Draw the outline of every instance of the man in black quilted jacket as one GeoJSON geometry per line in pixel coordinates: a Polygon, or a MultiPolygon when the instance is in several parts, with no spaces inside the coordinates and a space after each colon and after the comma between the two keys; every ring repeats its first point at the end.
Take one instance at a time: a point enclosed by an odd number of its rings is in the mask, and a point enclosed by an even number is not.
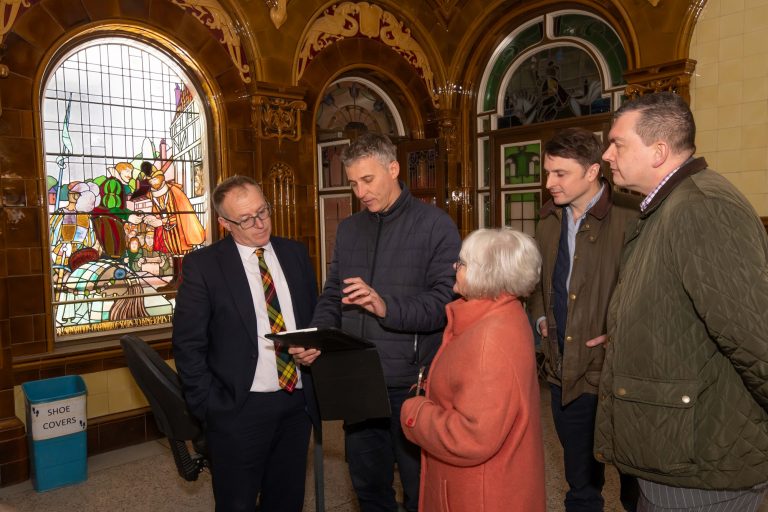
{"type": "Polygon", "coordinates": [[[694,158],[695,124],[687,103],[674,93],[655,93],[625,104],[616,112],[604,158],[610,164],[615,184],[646,194],[637,226],[627,233],[618,280],[608,310],[608,334],[595,433],[595,457],[612,462],[623,472],[637,476],[641,492],[638,511],[757,511],[768,487],[768,262],[768,237],[758,216],[743,195],[721,175],[708,168],[704,158],[694,158]]]}
{"type": "MultiPolygon", "coordinates": [[[[395,147],[385,135],[366,133],[355,140],[344,151],[342,159],[351,188],[366,209],[342,221],[338,226],[333,259],[311,325],[321,327],[340,327],[375,343],[381,359],[392,411],[391,418],[376,419],[345,426],[346,452],[351,477],[362,512],[377,511],[398,512],[393,486],[394,465],[397,464],[404,492],[405,510],[416,512],[418,506],[420,449],[405,439],[400,426],[400,408],[421,367],[430,363],[439,346],[446,321],[445,305],[452,300],[455,275],[453,264],[457,260],[461,242],[456,226],[446,213],[413,197],[403,183],[398,180],[399,170],[395,147]]],[[[295,348],[291,351],[300,364],[311,364],[319,354],[316,350],[295,348]]]]}

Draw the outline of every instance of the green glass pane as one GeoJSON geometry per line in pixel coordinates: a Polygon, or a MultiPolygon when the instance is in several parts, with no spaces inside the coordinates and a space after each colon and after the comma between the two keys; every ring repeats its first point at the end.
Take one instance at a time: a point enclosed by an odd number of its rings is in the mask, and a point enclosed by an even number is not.
{"type": "Polygon", "coordinates": [[[626,55],[620,40],[614,31],[603,21],[592,17],[579,14],[565,14],[554,18],[554,32],[557,37],[565,36],[582,38],[590,42],[597,48],[608,63],[612,85],[617,86],[624,83],[623,74],[627,67],[626,55]]]}
{"type": "Polygon", "coordinates": [[[536,184],[540,183],[541,171],[541,144],[538,142],[526,144],[511,144],[502,146],[502,163],[504,171],[503,180],[503,185],[513,185],[536,184]]]}
{"type": "Polygon", "coordinates": [[[491,172],[490,167],[490,142],[488,138],[484,138],[482,142],[483,146],[483,160],[482,164],[483,174],[483,179],[481,185],[483,187],[487,187],[490,183],[490,176],[491,172]]]}
{"type": "Polygon", "coordinates": [[[537,191],[529,191],[531,192],[511,193],[506,193],[503,195],[504,209],[504,226],[513,228],[534,236],[535,232],[535,226],[538,219],[538,214],[541,203],[541,193],[537,191]]]}
{"type": "Polygon", "coordinates": [[[525,29],[512,39],[496,59],[488,79],[486,90],[482,93],[484,98],[483,111],[494,110],[501,82],[507,70],[516,57],[526,49],[532,46],[542,40],[544,27],[543,22],[538,22],[525,29]]]}

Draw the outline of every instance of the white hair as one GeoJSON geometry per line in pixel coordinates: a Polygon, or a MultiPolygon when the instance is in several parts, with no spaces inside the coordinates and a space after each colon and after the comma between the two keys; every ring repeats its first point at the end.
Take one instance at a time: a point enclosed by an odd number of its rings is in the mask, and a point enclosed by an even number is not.
{"type": "Polygon", "coordinates": [[[473,232],[464,240],[460,253],[460,257],[466,267],[465,281],[462,291],[465,298],[496,298],[505,293],[520,297],[527,297],[539,282],[541,267],[541,255],[532,237],[524,233],[508,228],[499,229],[480,229],[473,232]]]}

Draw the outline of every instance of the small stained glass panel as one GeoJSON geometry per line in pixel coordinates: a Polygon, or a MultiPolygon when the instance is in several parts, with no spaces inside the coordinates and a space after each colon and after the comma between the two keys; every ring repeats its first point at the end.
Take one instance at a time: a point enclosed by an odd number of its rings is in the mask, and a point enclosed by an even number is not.
{"type": "Polygon", "coordinates": [[[501,166],[504,172],[501,176],[502,182],[502,186],[528,186],[540,183],[541,179],[541,145],[540,141],[505,144],[501,146],[501,166]]]}
{"type": "Polygon", "coordinates": [[[538,191],[531,191],[527,192],[506,192],[502,194],[503,206],[503,225],[506,227],[511,227],[524,232],[532,236],[535,236],[535,228],[538,217],[538,213],[541,203],[541,193],[538,191]]]}

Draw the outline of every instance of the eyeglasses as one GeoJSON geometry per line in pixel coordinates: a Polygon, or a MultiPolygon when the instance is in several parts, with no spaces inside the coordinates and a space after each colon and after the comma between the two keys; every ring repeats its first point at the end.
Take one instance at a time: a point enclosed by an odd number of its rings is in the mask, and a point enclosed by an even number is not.
{"type": "Polygon", "coordinates": [[[238,222],[225,217],[221,216],[224,220],[236,225],[242,229],[248,229],[254,226],[257,219],[263,222],[270,218],[272,213],[272,209],[270,204],[266,203],[264,207],[259,210],[256,215],[250,216],[238,222]]]}
{"type": "Polygon", "coordinates": [[[459,258],[454,262],[453,266],[456,271],[457,271],[462,267],[466,267],[466,262],[460,258],[459,258]]]}

